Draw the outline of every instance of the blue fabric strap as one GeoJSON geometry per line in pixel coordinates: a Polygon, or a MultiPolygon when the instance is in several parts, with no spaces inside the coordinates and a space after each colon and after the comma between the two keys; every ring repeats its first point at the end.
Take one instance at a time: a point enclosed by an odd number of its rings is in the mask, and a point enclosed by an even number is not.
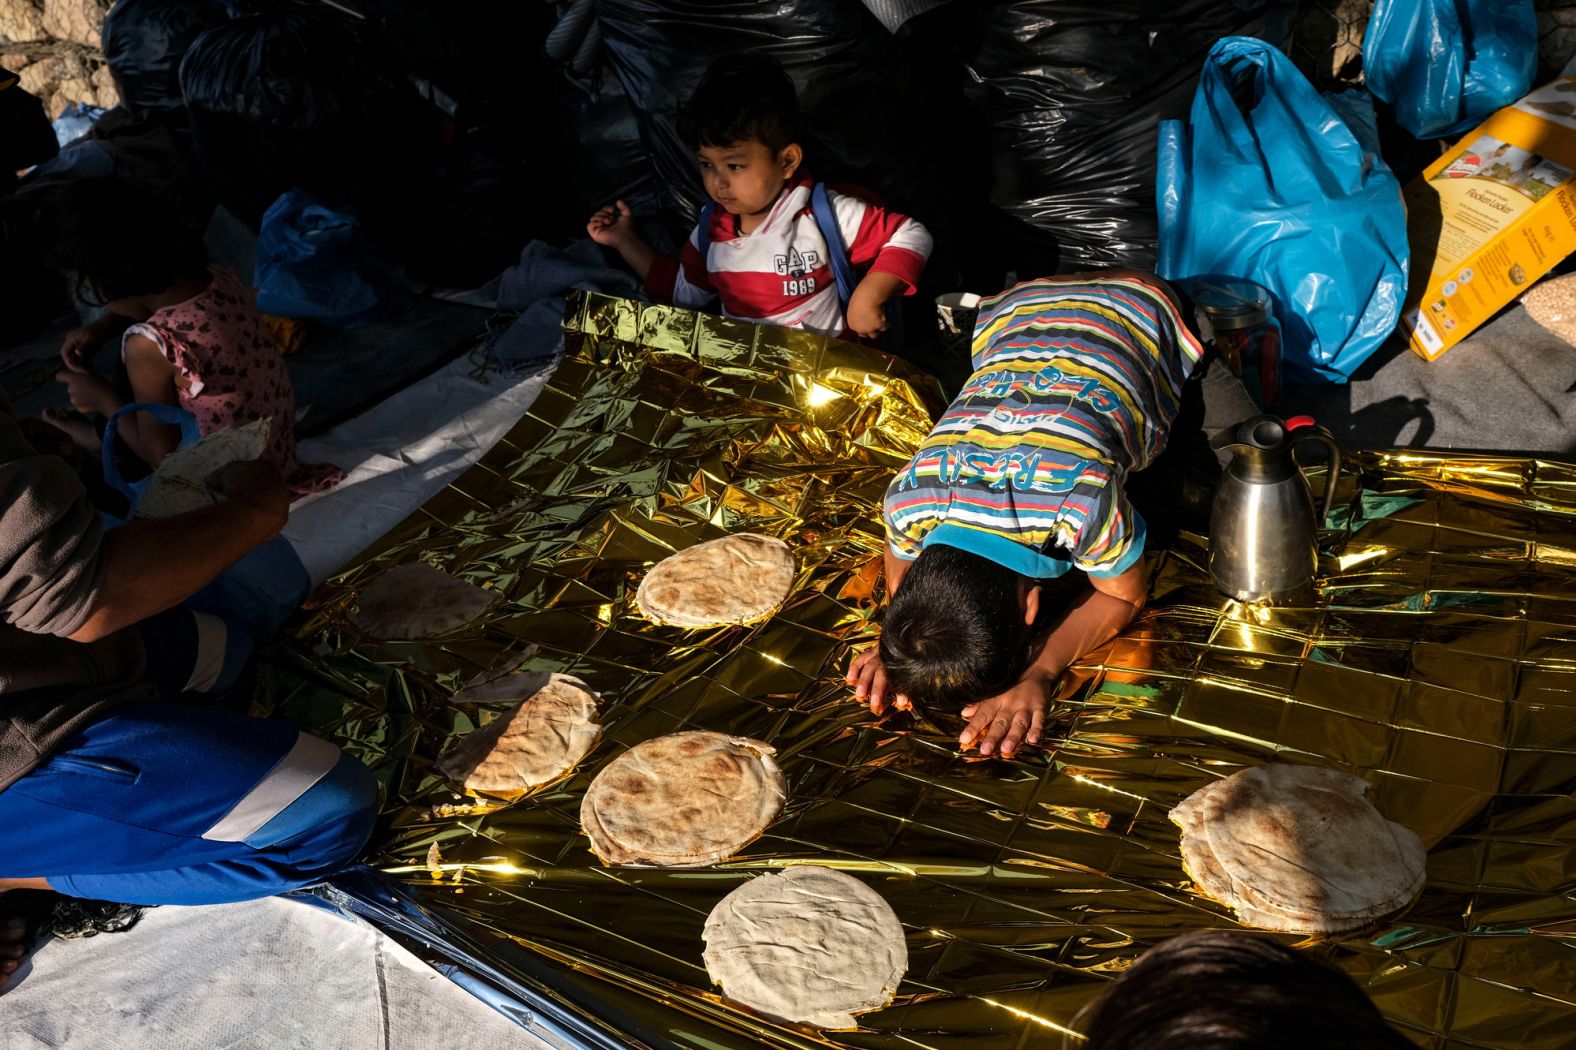
{"type": "Polygon", "coordinates": [[[109,417],[102,438],[102,463],[105,481],[128,498],[134,510],[148,479],[133,483],[125,481],[120,472],[115,453],[115,442],[121,417],[133,412],[147,412],[159,423],[179,426],[181,431],[178,447],[184,448],[196,443],[200,438],[200,430],[193,414],[175,406],[159,403],[134,403],[120,407],[109,417]]]}
{"type": "Polygon", "coordinates": [[[828,250],[828,262],[832,270],[838,289],[840,300],[846,309],[857,283],[825,184],[818,182],[812,188],[811,199],[812,211],[828,250]]]}

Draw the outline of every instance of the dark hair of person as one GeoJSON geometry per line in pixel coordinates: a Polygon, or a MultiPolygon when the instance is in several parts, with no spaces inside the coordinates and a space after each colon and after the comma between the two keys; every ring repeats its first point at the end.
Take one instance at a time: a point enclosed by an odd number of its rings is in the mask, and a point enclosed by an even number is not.
{"type": "Polygon", "coordinates": [[[1415,1050],[1415,1045],[1390,1026],[1355,981],[1332,965],[1253,933],[1201,929],[1180,935],[1151,948],[1073,1023],[1087,1038],[1063,1045],[1088,1050],[1283,1050],[1415,1050]]]}
{"type": "Polygon", "coordinates": [[[775,155],[785,147],[802,139],[799,107],[795,87],[778,61],[761,52],[743,52],[726,55],[712,63],[679,114],[678,126],[681,137],[692,147],[725,147],[752,140],[762,142],[775,155]]]}
{"type": "Polygon", "coordinates": [[[1018,681],[1027,670],[1032,631],[1024,622],[1019,592],[1023,576],[984,557],[958,548],[937,544],[924,548],[903,577],[883,622],[879,646],[890,692],[951,711],[1002,692],[1018,681]]]}
{"type": "Polygon", "coordinates": [[[85,178],[67,182],[51,193],[42,215],[41,239],[46,264],[69,276],[75,293],[83,302],[98,306],[113,300],[163,292],[182,279],[206,277],[209,257],[199,233],[185,227],[161,199],[114,178],[85,178]]]}

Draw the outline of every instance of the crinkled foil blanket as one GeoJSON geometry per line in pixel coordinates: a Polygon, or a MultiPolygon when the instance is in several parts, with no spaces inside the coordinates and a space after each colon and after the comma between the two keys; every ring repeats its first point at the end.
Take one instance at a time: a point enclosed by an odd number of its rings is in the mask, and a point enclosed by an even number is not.
{"type": "Polygon", "coordinates": [[[1576,1044],[1576,469],[1552,461],[1400,452],[1351,455],[1323,546],[1319,595],[1311,607],[1262,610],[1229,603],[1207,583],[1203,538],[1188,535],[1158,556],[1152,603],[1133,628],[1064,678],[1056,733],[1010,762],[960,755],[955,720],[869,715],[841,684],[850,656],[872,639],[880,589],[880,496],[940,408],[932,382],[879,352],[817,337],[590,295],[570,303],[566,357],[533,408],[502,444],[317,595],[309,619],[262,671],[258,708],[332,736],[378,772],[387,796],[372,863],[397,877],[443,921],[478,938],[498,974],[524,973],[621,1041],[654,1045],[1008,1048],[1059,1045],[1078,1011],[1147,947],[1185,929],[1236,927],[1228,909],[1197,896],[1182,870],[1169,808],[1208,781],[1269,760],[1316,763],[1364,776],[1379,811],[1417,831],[1429,849],[1427,891],[1407,914],[1358,936],[1310,946],[1356,976],[1386,1014],[1425,1047],[1550,1048],[1576,1044]],[[911,966],[896,1001],[852,1031],[822,1033],[770,1023],[722,1001],[702,968],[702,923],[713,904],[751,875],[808,862],[852,871],[889,900],[907,931],[911,966]],[[637,741],[685,729],[725,731],[771,741],[791,783],[786,813],[735,860],[703,870],[606,869],[578,830],[578,802],[597,769],[637,741]],[[462,683],[519,669],[580,675],[604,698],[605,738],[573,776],[513,804],[463,798],[432,769],[438,752],[503,706],[450,703],[462,683]],[[652,626],[634,613],[635,586],[654,561],[701,540],[744,529],[782,536],[801,564],[796,590],[780,613],[758,625],[695,632],[652,626]],[[504,596],[483,622],[438,642],[380,643],[360,638],[347,620],[357,590],[392,565],[420,558],[504,596]]]}

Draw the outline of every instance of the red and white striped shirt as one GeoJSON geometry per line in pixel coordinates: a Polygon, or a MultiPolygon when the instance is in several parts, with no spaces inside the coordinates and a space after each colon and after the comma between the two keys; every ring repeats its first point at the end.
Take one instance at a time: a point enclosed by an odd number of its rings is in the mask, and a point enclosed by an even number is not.
{"type": "MultiPolygon", "coordinates": [[[[713,213],[709,231],[697,225],[678,257],[658,254],[646,278],[646,290],[653,298],[689,308],[704,308],[719,299],[723,314],[738,319],[841,336],[848,333],[844,313],[823,237],[811,206],[812,179],[802,176],[784,188],[763,222],[750,234],[739,233],[738,217],[719,208],[713,213]]],[[[908,284],[904,294],[913,294],[932,246],[932,237],[922,224],[846,190],[828,188],[828,194],[851,265],[859,279],[869,272],[888,272],[908,284]]]]}

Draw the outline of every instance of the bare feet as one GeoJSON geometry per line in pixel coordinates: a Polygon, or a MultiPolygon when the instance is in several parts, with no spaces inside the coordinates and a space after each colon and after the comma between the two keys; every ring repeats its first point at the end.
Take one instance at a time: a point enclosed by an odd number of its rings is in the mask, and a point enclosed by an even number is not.
{"type": "Polygon", "coordinates": [[[82,416],[59,408],[46,408],[42,414],[44,420],[70,437],[73,443],[89,452],[98,452],[102,442],[94,425],[82,416]]]}
{"type": "Polygon", "coordinates": [[[29,948],[26,941],[26,921],[20,916],[12,916],[0,921],[0,993],[7,988],[14,974],[20,968],[29,948]]]}

